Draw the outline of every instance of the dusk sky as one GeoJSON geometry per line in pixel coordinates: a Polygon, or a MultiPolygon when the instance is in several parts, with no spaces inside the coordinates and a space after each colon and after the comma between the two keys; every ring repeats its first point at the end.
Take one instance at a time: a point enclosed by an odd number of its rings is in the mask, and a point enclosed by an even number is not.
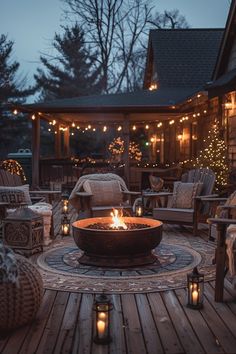
{"type": "MultiPolygon", "coordinates": [[[[20,69],[21,73],[27,74],[28,82],[32,82],[33,74],[38,66],[40,53],[50,53],[51,43],[55,33],[60,30],[60,24],[63,24],[63,2],[60,0],[0,0],[0,34],[7,34],[9,39],[15,41],[14,50],[14,58],[20,62],[20,69]]],[[[224,28],[231,0],[156,0],[156,10],[162,12],[165,10],[179,9],[180,13],[185,16],[191,27],[211,27],[224,28]]]]}

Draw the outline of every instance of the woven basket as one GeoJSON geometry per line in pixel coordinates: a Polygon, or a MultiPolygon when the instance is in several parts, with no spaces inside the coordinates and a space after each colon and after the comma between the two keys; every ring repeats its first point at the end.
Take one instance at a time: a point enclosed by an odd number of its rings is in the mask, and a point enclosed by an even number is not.
{"type": "Polygon", "coordinates": [[[0,284],[0,331],[9,331],[32,321],[36,314],[42,301],[43,291],[43,284],[41,276],[36,267],[23,257],[18,255],[16,255],[19,275],[18,280],[18,285],[9,282],[0,284]]]}

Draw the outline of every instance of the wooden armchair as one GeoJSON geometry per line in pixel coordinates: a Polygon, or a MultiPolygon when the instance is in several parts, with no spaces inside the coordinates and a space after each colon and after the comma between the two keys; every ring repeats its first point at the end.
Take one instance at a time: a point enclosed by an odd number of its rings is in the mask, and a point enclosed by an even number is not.
{"type": "Polygon", "coordinates": [[[215,293],[215,302],[223,302],[224,284],[224,278],[227,273],[228,269],[228,265],[226,247],[226,241],[228,226],[231,225],[234,227],[234,232],[236,232],[236,219],[220,218],[209,218],[207,222],[211,225],[216,225],[217,232],[216,243],[215,259],[214,261],[216,265],[216,270],[215,293]]]}
{"type": "Polygon", "coordinates": [[[165,223],[170,224],[189,225],[193,227],[193,234],[197,235],[199,222],[205,222],[208,216],[209,209],[209,205],[204,201],[203,196],[217,196],[212,194],[215,181],[215,175],[213,171],[209,169],[197,169],[195,170],[191,170],[183,176],[182,180],[174,183],[174,190],[173,194],[167,193],[168,201],[164,203],[168,207],[159,207],[153,209],[153,217],[165,223]]]}
{"type": "Polygon", "coordinates": [[[137,198],[141,193],[128,190],[124,180],[118,175],[110,173],[104,174],[93,174],[82,176],[79,179],[69,198],[70,203],[77,209],[77,212],[84,211],[87,216],[91,217],[100,216],[109,216],[113,208],[114,209],[123,209],[124,213],[131,214],[132,212],[132,208],[133,198],[137,198]]]}

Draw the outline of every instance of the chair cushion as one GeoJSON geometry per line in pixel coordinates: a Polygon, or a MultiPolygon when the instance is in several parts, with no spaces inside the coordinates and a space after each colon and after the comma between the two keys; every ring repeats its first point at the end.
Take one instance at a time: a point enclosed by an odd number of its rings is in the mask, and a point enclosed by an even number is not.
{"type": "MultiPolygon", "coordinates": [[[[20,202],[24,202],[30,205],[32,204],[29,192],[29,186],[27,183],[26,185],[18,186],[0,186],[0,192],[4,194],[5,191],[7,191],[13,196],[16,191],[17,196],[18,195],[19,195],[19,191],[23,192],[24,196],[24,200],[21,200],[20,202]]],[[[19,197],[15,197],[16,199],[20,197],[18,196],[19,197]]],[[[13,203],[13,202],[14,201],[10,202],[13,203]]],[[[3,199],[2,202],[4,201],[3,199]]],[[[11,198],[13,198],[12,196],[11,198]]],[[[18,202],[19,203],[19,200],[18,202]]]]}
{"type": "Polygon", "coordinates": [[[119,182],[116,180],[108,181],[104,181],[86,180],[83,185],[85,192],[92,194],[92,196],[91,201],[93,206],[101,206],[118,205],[122,203],[123,196],[122,193],[119,182]]]}
{"type": "Polygon", "coordinates": [[[172,202],[173,202],[172,207],[175,208],[179,208],[186,209],[193,208],[194,204],[194,198],[200,194],[202,187],[202,183],[191,183],[175,182],[174,185],[173,197],[172,202]]]}

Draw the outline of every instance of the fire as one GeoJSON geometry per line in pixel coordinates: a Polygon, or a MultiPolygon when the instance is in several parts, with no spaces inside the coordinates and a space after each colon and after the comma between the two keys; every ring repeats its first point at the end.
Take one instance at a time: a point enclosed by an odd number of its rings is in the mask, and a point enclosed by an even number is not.
{"type": "Polygon", "coordinates": [[[114,209],[112,213],[111,211],[112,220],[113,222],[110,226],[115,229],[127,229],[127,226],[122,219],[123,215],[122,210],[119,216],[119,211],[116,209],[114,209]]]}

